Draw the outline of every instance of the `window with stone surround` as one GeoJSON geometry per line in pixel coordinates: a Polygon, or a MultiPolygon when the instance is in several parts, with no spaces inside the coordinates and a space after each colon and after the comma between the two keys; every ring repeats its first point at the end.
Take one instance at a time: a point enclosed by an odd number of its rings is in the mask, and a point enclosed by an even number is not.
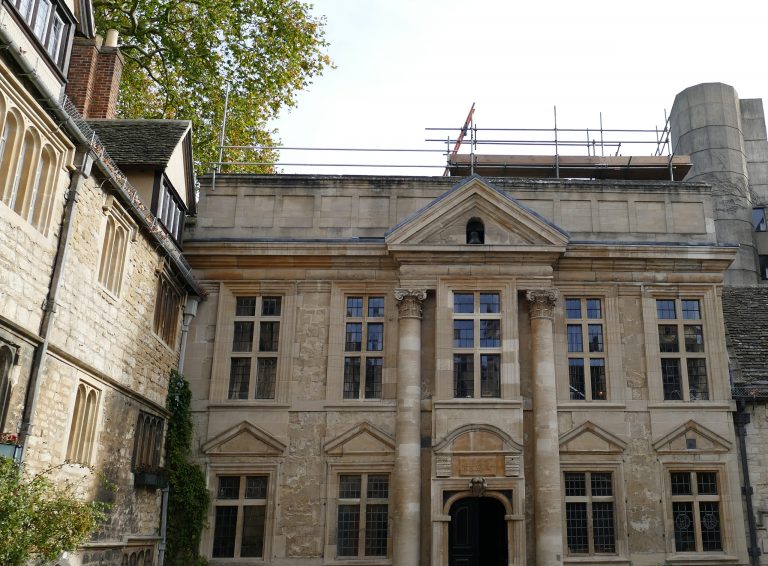
{"type": "Polygon", "coordinates": [[[135,225],[121,207],[109,196],[103,208],[106,216],[98,279],[98,280],[111,294],[118,295],[120,291],[128,253],[128,246],[134,232],[135,225]]]}
{"type": "Polygon", "coordinates": [[[601,298],[565,298],[565,309],[568,361],[569,399],[576,400],[598,401],[607,399],[605,322],[603,302],[601,298]]]}
{"type": "Polygon", "coordinates": [[[723,550],[723,534],[721,528],[721,500],[720,473],[712,470],[670,470],[669,475],[669,490],[671,501],[672,522],[674,533],[674,547],[676,552],[718,552],[723,550]]]}
{"type": "Polygon", "coordinates": [[[501,321],[500,292],[474,292],[454,291],[453,296],[453,341],[452,345],[453,359],[453,389],[455,398],[497,398],[501,396],[501,321]]]}
{"type": "Polygon", "coordinates": [[[212,558],[263,558],[265,553],[269,475],[225,475],[217,475],[215,496],[212,553],[212,558]]]}
{"type": "Polygon", "coordinates": [[[81,382],[78,386],[72,417],[67,450],[66,461],[86,465],[90,464],[94,452],[95,436],[98,413],[100,392],[95,388],[87,384],[81,382]]]}
{"type": "Polygon", "coordinates": [[[137,420],[134,441],[134,451],[132,461],[132,472],[156,470],[160,468],[163,440],[164,418],[141,411],[140,410],[137,420]]]}
{"type": "Polygon", "coordinates": [[[155,333],[164,343],[170,347],[175,347],[179,324],[179,317],[181,306],[182,294],[168,278],[161,274],[158,280],[158,285],[153,324],[153,329],[155,333]]]}
{"type": "Polygon", "coordinates": [[[384,328],[385,296],[372,296],[352,295],[345,297],[343,399],[380,399],[382,395],[382,372],[384,360],[384,328]]]}
{"type": "Polygon", "coordinates": [[[616,528],[614,498],[613,473],[606,471],[566,471],[563,476],[565,503],[565,519],[567,552],[572,555],[616,554],[616,528]]]}
{"type": "Polygon", "coordinates": [[[236,300],[233,337],[231,348],[228,399],[275,399],[278,360],[281,346],[280,335],[282,307],[282,296],[238,296],[236,300]]]}
{"type": "Polygon", "coordinates": [[[15,353],[10,347],[0,344],[0,433],[7,432],[5,428],[5,420],[8,413],[11,391],[11,385],[10,372],[14,363],[15,353]]]}
{"type": "Polygon", "coordinates": [[[53,198],[56,186],[55,182],[60,155],[34,126],[28,126],[18,109],[6,106],[5,100],[0,94],[0,200],[18,215],[43,234],[47,234],[53,205],[53,198]]]}
{"type": "Polygon", "coordinates": [[[384,473],[343,473],[338,475],[336,526],[336,554],[338,558],[368,558],[389,556],[389,475],[384,473]]]}
{"type": "Polygon", "coordinates": [[[701,307],[701,301],[697,299],[674,299],[658,298],[656,302],[656,315],[658,326],[658,344],[660,359],[663,396],[664,400],[692,401],[709,399],[709,388],[704,336],[705,330],[701,307]]]}

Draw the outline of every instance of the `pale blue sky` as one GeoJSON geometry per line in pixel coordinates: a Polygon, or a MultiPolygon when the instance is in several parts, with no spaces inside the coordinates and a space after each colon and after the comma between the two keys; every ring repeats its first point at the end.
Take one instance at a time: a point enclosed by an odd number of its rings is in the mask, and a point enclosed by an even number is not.
{"type": "MultiPolygon", "coordinates": [[[[329,52],[336,65],[299,96],[298,105],[274,122],[284,146],[406,148],[440,149],[445,145],[425,143],[425,138],[446,135],[425,132],[426,127],[460,127],[472,102],[476,102],[475,120],[478,126],[502,128],[551,127],[556,104],[559,127],[598,128],[601,111],[605,128],[651,128],[663,126],[664,110],[670,110],[676,92],[700,82],[725,82],[735,87],[741,98],[768,98],[766,21],[759,1],[741,0],[726,2],[675,0],[615,1],[389,0],[315,0],[314,13],[326,15],[329,52]]],[[[444,164],[440,154],[395,154],[383,155],[283,151],[281,162],[444,164]]],[[[284,166],[284,172],[337,173],[442,174],[440,169],[395,170],[284,166]]]]}

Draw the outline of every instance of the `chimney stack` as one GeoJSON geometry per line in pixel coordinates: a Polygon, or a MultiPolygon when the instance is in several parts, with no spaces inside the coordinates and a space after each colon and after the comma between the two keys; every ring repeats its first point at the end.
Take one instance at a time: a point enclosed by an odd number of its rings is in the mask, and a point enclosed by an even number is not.
{"type": "Polygon", "coordinates": [[[116,114],[116,107],[124,60],[117,46],[118,34],[117,30],[109,29],[104,42],[99,35],[94,39],[75,37],[70,62],[66,92],[84,118],[114,118],[116,114]]]}

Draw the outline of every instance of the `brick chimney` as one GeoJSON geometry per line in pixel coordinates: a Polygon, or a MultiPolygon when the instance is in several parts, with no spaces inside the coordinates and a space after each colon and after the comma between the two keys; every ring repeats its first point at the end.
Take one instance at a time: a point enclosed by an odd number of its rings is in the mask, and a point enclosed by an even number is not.
{"type": "Polygon", "coordinates": [[[115,118],[116,107],[124,61],[117,45],[117,30],[109,30],[103,46],[99,35],[94,39],[75,37],[71,55],[66,93],[84,118],[115,118]]]}

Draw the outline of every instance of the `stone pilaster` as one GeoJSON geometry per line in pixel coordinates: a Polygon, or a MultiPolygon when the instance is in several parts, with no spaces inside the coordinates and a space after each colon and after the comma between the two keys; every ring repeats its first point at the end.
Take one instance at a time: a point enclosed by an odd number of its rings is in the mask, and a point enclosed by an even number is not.
{"type": "Polygon", "coordinates": [[[399,328],[396,433],[396,455],[393,482],[394,545],[393,564],[418,566],[420,553],[420,500],[421,466],[420,452],[421,350],[421,326],[422,304],[426,297],[426,289],[396,289],[394,293],[398,302],[399,328]]]}
{"type": "Polygon", "coordinates": [[[556,386],[555,374],[553,328],[554,305],[558,297],[557,289],[527,290],[526,297],[530,304],[531,333],[532,337],[532,367],[534,430],[534,463],[536,472],[534,479],[535,550],[536,566],[552,566],[562,564],[563,547],[562,514],[556,386]]]}

